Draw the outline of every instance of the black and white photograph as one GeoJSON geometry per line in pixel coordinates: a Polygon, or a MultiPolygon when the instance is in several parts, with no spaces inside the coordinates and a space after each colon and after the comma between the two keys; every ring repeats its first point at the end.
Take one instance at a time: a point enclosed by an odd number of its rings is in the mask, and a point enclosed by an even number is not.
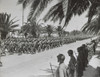
{"type": "Polygon", "coordinates": [[[100,0],[0,0],[0,77],[100,77],[100,0]]]}

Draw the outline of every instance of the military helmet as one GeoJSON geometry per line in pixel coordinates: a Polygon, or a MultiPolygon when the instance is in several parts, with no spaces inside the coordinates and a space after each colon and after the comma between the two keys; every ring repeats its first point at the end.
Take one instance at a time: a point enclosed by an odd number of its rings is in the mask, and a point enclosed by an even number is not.
{"type": "Polygon", "coordinates": [[[68,50],[68,54],[72,55],[73,54],[73,50],[68,50]]]}
{"type": "Polygon", "coordinates": [[[60,54],[57,56],[59,62],[60,61],[64,61],[65,60],[65,56],[62,54],[60,54]]]}

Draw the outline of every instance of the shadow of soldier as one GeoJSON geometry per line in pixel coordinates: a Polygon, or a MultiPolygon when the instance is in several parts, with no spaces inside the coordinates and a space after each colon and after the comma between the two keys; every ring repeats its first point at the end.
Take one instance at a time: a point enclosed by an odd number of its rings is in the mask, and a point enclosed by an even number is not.
{"type": "Polygon", "coordinates": [[[46,69],[39,69],[45,71],[48,73],[55,73],[56,71],[56,69],[52,69],[52,70],[48,68],[46,69]]]}
{"type": "Polygon", "coordinates": [[[88,66],[84,72],[83,76],[81,77],[100,77],[100,67],[97,67],[96,69],[91,66],[88,66]]]}
{"type": "Polygon", "coordinates": [[[0,62],[0,67],[2,67],[2,62],[0,62]]]}
{"type": "Polygon", "coordinates": [[[97,67],[96,72],[97,70],[97,76],[95,77],[100,77],[100,67],[97,67]]]}

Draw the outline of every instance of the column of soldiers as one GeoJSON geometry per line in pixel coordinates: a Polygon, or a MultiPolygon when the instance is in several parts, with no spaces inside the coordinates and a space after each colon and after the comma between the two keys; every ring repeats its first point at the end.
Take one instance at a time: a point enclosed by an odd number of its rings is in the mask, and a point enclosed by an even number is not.
{"type": "Polygon", "coordinates": [[[63,44],[67,44],[73,42],[74,40],[73,39],[69,41],[69,39],[67,38],[37,38],[39,39],[33,38],[24,39],[26,38],[22,39],[24,38],[11,38],[13,39],[9,39],[5,40],[4,44],[2,45],[3,53],[7,53],[11,54],[18,53],[19,55],[23,53],[32,54],[43,51],[50,49],[51,49],[62,46],[63,44]]]}

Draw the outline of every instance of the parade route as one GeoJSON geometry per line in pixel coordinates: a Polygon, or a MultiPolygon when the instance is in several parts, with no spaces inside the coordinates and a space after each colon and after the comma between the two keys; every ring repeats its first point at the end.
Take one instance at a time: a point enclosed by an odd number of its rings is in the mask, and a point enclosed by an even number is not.
{"type": "Polygon", "coordinates": [[[0,8],[1,6],[0,13],[0,77],[100,77],[100,25],[99,27],[100,21],[100,0],[0,0],[0,8]]]}
{"type": "MultiPolygon", "coordinates": [[[[77,53],[76,51],[77,47],[81,46],[81,45],[91,41],[91,39],[87,39],[87,40],[80,41],[76,41],[76,42],[64,45],[58,48],[56,48],[49,50],[39,53],[33,54],[34,55],[29,54],[25,54],[17,56],[19,55],[15,54],[13,55],[3,56],[2,59],[3,67],[0,67],[0,77],[40,77],[38,76],[43,77],[41,76],[45,77],[49,77],[50,74],[52,74],[50,66],[50,64],[55,65],[51,68],[55,69],[57,68],[53,67],[58,65],[56,56],[60,53],[64,54],[66,58],[65,60],[65,64],[67,65],[69,61],[69,57],[67,53],[68,50],[70,49],[74,50],[75,54],[74,52],[75,57],[77,53]]],[[[89,64],[95,67],[96,67],[94,63],[94,65],[92,65],[94,60],[92,59],[89,64]]]]}

